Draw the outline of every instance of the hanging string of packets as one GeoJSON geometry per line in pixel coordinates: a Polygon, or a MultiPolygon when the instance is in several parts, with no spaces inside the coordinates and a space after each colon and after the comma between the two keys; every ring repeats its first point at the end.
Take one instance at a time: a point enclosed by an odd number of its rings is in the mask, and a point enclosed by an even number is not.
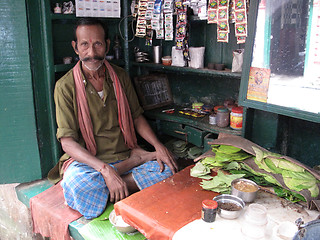
{"type": "MultiPolygon", "coordinates": [[[[153,32],[156,31],[156,39],[163,39],[167,41],[172,41],[174,34],[173,14],[175,13],[177,17],[175,36],[175,40],[177,49],[182,49],[187,50],[188,31],[187,30],[187,9],[188,7],[192,8],[194,13],[201,19],[207,19],[207,24],[217,24],[217,42],[228,42],[229,38],[230,28],[229,23],[235,23],[235,35],[237,39],[237,44],[245,43],[247,35],[247,13],[249,0],[134,0],[135,4],[133,16],[137,18],[137,23],[135,36],[143,38],[146,38],[146,45],[152,45],[153,32]]],[[[188,55],[186,50],[185,58],[188,55]]]]}
{"type": "Polygon", "coordinates": [[[217,23],[217,42],[228,42],[230,30],[229,26],[229,22],[234,23],[235,25],[235,35],[237,39],[237,44],[245,43],[247,35],[247,12],[248,0],[209,0],[208,5],[208,24],[217,23]]]}

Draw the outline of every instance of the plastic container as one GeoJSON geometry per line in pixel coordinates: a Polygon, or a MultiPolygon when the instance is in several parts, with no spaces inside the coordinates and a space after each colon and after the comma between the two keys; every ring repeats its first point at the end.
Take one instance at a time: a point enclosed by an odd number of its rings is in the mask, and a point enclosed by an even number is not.
{"type": "Polygon", "coordinates": [[[214,125],[216,125],[216,114],[213,114],[209,115],[209,124],[214,125]]]}
{"type": "Polygon", "coordinates": [[[240,130],[242,129],[243,117],[243,107],[233,107],[230,114],[230,126],[231,128],[236,130],[240,130]]]}
{"type": "Polygon", "coordinates": [[[230,113],[228,109],[224,107],[221,107],[217,109],[216,122],[216,123],[218,127],[223,127],[221,128],[229,126],[230,120],[230,113]]]}
{"type": "Polygon", "coordinates": [[[216,214],[218,206],[218,203],[216,201],[208,199],[209,200],[204,200],[202,203],[202,209],[201,216],[203,221],[208,222],[214,222],[216,218],[216,214]]]}
{"type": "Polygon", "coordinates": [[[58,13],[58,14],[62,13],[62,9],[59,3],[56,3],[56,5],[54,9],[54,13],[58,13]]]}
{"type": "Polygon", "coordinates": [[[265,233],[268,220],[267,219],[267,210],[264,206],[259,204],[253,203],[254,204],[250,204],[246,212],[245,211],[244,221],[242,221],[242,232],[247,238],[252,239],[264,239],[266,232],[265,233]]]}
{"type": "Polygon", "coordinates": [[[162,56],[162,61],[163,65],[170,66],[172,63],[172,57],[170,56],[164,56],[163,58],[162,56]]]}

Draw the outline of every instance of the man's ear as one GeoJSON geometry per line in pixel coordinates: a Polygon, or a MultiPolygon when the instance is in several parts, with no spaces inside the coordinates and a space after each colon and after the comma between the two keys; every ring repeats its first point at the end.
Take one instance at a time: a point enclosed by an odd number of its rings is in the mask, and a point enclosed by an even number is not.
{"type": "Polygon", "coordinates": [[[107,39],[106,42],[106,55],[108,53],[110,49],[109,50],[110,46],[110,39],[107,39]]]}
{"type": "Polygon", "coordinates": [[[80,54],[78,53],[77,42],[76,41],[72,41],[71,43],[74,50],[76,54],[80,54]]]}

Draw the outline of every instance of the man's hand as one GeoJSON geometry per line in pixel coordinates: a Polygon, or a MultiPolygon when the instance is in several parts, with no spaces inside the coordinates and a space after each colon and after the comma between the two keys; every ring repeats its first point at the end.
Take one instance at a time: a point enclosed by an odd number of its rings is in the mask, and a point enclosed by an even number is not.
{"type": "Polygon", "coordinates": [[[105,181],[109,191],[110,201],[115,203],[129,196],[129,193],[128,188],[126,183],[120,176],[112,167],[105,165],[105,167],[100,171],[105,181]]]}
{"type": "Polygon", "coordinates": [[[156,159],[160,167],[160,172],[163,172],[164,168],[164,163],[168,165],[171,170],[171,171],[173,174],[177,172],[178,170],[178,166],[172,154],[163,144],[160,144],[155,147],[156,151],[156,159]]]}

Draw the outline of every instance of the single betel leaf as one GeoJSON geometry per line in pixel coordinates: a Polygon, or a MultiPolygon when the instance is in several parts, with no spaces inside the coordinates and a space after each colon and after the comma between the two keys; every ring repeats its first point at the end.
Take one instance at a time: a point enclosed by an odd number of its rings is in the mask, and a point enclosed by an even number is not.
{"type": "Polygon", "coordinates": [[[263,158],[264,155],[262,150],[254,146],[252,146],[252,148],[254,151],[256,155],[256,160],[259,162],[261,162],[263,158]]]}
{"type": "Polygon", "coordinates": [[[310,191],[311,195],[311,197],[318,197],[319,195],[319,188],[316,184],[311,187],[307,189],[310,191]]]}
{"type": "Polygon", "coordinates": [[[220,148],[219,146],[218,151],[222,152],[223,153],[231,154],[236,153],[241,151],[241,149],[233,146],[227,145],[220,145],[220,148]]]}
{"type": "Polygon", "coordinates": [[[298,172],[304,172],[304,168],[299,166],[298,165],[284,159],[279,159],[279,168],[280,168],[293,171],[298,172]]]}
{"type": "Polygon", "coordinates": [[[263,158],[261,161],[260,160],[259,162],[257,158],[254,158],[256,164],[257,164],[259,168],[271,173],[273,172],[265,163],[263,158]]]}
{"type": "Polygon", "coordinates": [[[206,175],[210,173],[212,171],[209,168],[202,164],[203,163],[199,161],[199,163],[198,161],[192,169],[191,167],[190,174],[193,177],[198,177],[206,175]]]}
{"type": "Polygon", "coordinates": [[[271,171],[276,174],[280,174],[282,173],[282,169],[277,167],[276,166],[271,159],[267,157],[267,158],[264,159],[265,164],[266,164],[271,171]]]}
{"type": "Polygon", "coordinates": [[[234,161],[232,162],[228,163],[230,164],[225,165],[224,169],[229,170],[239,170],[240,168],[240,166],[238,162],[234,161]]]}

